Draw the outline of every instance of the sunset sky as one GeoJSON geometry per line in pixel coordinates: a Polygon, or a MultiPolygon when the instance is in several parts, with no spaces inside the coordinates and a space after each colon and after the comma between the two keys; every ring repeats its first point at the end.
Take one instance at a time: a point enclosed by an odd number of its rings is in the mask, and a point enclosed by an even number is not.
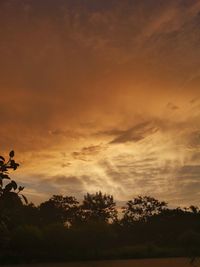
{"type": "Polygon", "coordinates": [[[23,191],[30,201],[39,203],[54,194],[73,195],[79,199],[87,192],[102,191],[113,195],[119,203],[141,194],[146,194],[166,201],[171,205],[188,206],[192,204],[200,205],[200,0],[18,0],[0,0],[0,76],[1,154],[5,155],[13,148],[16,153],[16,159],[22,166],[11,176],[27,188],[23,191]]]}

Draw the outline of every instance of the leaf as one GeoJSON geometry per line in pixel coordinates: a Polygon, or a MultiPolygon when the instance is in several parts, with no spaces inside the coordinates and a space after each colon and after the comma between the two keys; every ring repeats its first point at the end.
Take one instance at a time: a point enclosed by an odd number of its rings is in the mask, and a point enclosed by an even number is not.
{"type": "Polygon", "coordinates": [[[10,158],[13,158],[15,153],[13,149],[12,152],[11,150],[9,154],[10,158]]]}
{"type": "Polygon", "coordinates": [[[13,167],[14,170],[16,170],[19,166],[18,162],[17,164],[16,162],[13,167]]]}
{"type": "Polygon", "coordinates": [[[13,187],[12,182],[8,184],[7,184],[4,189],[4,190],[9,192],[10,191],[11,191],[13,187]]]}
{"type": "Polygon", "coordinates": [[[5,163],[5,158],[2,156],[0,156],[0,159],[4,161],[5,163]]]}
{"type": "Polygon", "coordinates": [[[10,177],[6,174],[0,173],[0,178],[5,179],[10,179],[10,177]]]}
{"type": "Polygon", "coordinates": [[[17,188],[17,183],[15,181],[11,181],[12,186],[15,191],[17,188]]]}
{"type": "Polygon", "coordinates": [[[24,190],[24,187],[20,186],[19,185],[18,191],[19,189],[19,192],[24,190]]]}
{"type": "Polygon", "coordinates": [[[0,168],[0,169],[2,172],[6,172],[7,171],[9,167],[5,165],[2,165],[0,168]]]}
{"type": "Polygon", "coordinates": [[[19,166],[19,164],[14,161],[16,160],[11,160],[10,163],[10,167],[14,169],[15,171],[19,166]]]}
{"type": "Polygon", "coordinates": [[[28,201],[26,197],[22,194],[21,195],[24,200],[27,205],[28,203],[28,201]]]}

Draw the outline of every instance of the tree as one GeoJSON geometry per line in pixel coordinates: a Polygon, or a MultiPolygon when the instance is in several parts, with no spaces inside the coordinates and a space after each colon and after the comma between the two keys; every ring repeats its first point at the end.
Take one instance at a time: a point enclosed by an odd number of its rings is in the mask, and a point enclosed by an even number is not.
{"type": "Polygon", "coordinates": [[[10,169],[15,170],[19,167],[19,164],[15,162],[14,157],[14,151],[12,150],[9,154],[9,158],[7,162],[4,157],[0,155],[0,208],[1,206],[2,205],[11,208],[21,204],[22,202],[22,198],[27,204],[28,202],[26,198],[22,193],[21,195],[21,191],[23,191],[24,187],[20,186],[18,186],[16,182],[10,178],[8,170],[9,171],[10,169]],[[8,180],[9,182],[5,184],[5,180],[8,180]]]}
{"type": "Polygon", "coordinates": [[[115,203],[112,195],[103,194],[100,192],[96,192],[98,193],[92,194],[87,193],[84,197],[83,203],[81,207],[82,211],[83,220],[86,221],[90,221],[103,222],[107,223],[109,222],[113,222],[117,220],[117,216],[116,203],[115,203]]]}
{"type": "Polygon", "coordinates": [[[27,199],[26,198],[22,193],[21,195],[21,191],[23,191],[24,187],[20,186],[18,186],[16,182],[10,178],[9,173],[10,169],[15,171],[19,166],[19,164],[15,162],[14,157],[14,151],[12,150],[9,154],[9,159],[6,161],[4,157],[0,155],[0,224],[5,226],[9,228],[11,228],[16,225],[19,220],[21,220],[21,213],[23,205],[23,202],[28,203],[27,199]]]}
{"type": "Polygon", "coordinates": [[[79,204],[75,197],[70,196],[54,195],[48,201],[44,202],[39,206],[40,214],[41,218],[44,223],[67,223],[71,225],[75,220],[79,207],[78,209],[78,204],[79,204]]]}
{"type": "Polygon", "coordinates": [[[189,208],[190,211],[194,214],[198,214],[200,212],[198,207],[193,205],[192,204],[189,208]]]}
{"type": "Polygon", "coordinates": [[[166,202],[161,202],[154,198],[149,196],[138,196],[138,197],[134,199],[129,201],[126,203],[126,207],[123,208],[124,217],[123,218],[123,222],[127,223],[131,223],[135,221],[146,221],[151,217],[159,214],[168,207],[166,202]]]}

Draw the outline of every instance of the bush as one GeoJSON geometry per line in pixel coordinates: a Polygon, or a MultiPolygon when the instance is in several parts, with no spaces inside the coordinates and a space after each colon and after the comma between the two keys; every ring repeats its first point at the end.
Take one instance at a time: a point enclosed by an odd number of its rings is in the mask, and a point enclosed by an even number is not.
{"type": "Polygon", "coordinates": [[[20,226],[16,228],[13,232],[12,239],[11,238],[12,247],[17,250],[27,250],[38,249],[42,246],[43,242],[43,235],[41,231],[38,227],[30,225],[26,225],[24,226],[20,226]]]}
{"type": "Polygon", "coordinates": [[[0,248],[6,248],[8,245],[10,241],[10,233],[5,224],[3,223],[1,223],[0,226],[0,248]]]}

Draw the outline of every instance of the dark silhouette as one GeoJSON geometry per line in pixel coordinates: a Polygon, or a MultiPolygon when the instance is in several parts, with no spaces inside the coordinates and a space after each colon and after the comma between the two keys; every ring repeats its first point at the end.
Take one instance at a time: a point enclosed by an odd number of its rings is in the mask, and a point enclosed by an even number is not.
{"type": "Polygon", "coordinates": [[[131,223],[135,221],[146,221],[151,217],[159,214],[167,208],[167,203],[165,202],[161,202],[154,198],[149,196],[138,196],[138,197],[134,199],[127,202],[126,207],[123,208],[124,217],[123,220],[126,223],[131,223]]]}
{"type": "Polygon", "coordinates": [[[90,221],[102,222],[106,223],[111,222],[115,222],[117,219],[116,203],[114,201],[113,196],[104,194],[100,193],[102,192],[98,192],[94,194],[91,194],[87,193],[84,197],[83,203],[81,206],[83,220],[87,222],[90,221]]]}
{"type": "Polygon", "coordinates": [[[64,197],[60,195],[55,195],[47,201],[42,203],[39,207],[40,216],[41,222],[45,223],[43,224],[50,223],[57,223],[73,224],[73,222],[75,222],[78,212],[79,208],[78,206],[79,202],[73,197],[67,197],[69,196],[64,197]]]}
{"type": "Polygon", "coordinates": [[[67,196],[55,195],[38,206],[28,202],[25,196],[21,194],[24,188],[20,186],[9,177],[9,170],[16,170],[20,165],[14,161],[14,151],[10,151],[8,162],[0,155],[0,263],[13,263],[39,261],[56,261],[75,260],[133,258],[186,256],[191,258],[191,263],[195,263],[198,256],[200,256],[200,212],[198,207],[194,206],[187,208],[180,208],[172,209],[168,208],[167,203],[148,196],[139,196],[127,202],[121,213],[118,214],[116,205],[113,196],[98,192],[94,194],[87,193],[84,197],[83,201],[79,202],[73,196],[67,196]]]}
{"type": "Polygon", "coordinates": [[[20,186],[18,186],[16,182],[10,178],[9,173],[10,170],[16,170],[19,166],[19,164],[15,162],[14,157],[14,151],[9,152],[9,157],[7,161],[6,160],[3,156],[0,156],[0,212],[0,223],[1,227],[5,228],[6,227],[11,227],[17,222],[19,218],[19,213],[21,209],[22,211],[23,205],[23,201],[26,205],[28,203],[27,198],[22,194],[20,193],[23,191],[24,187],[20,186]]]}

